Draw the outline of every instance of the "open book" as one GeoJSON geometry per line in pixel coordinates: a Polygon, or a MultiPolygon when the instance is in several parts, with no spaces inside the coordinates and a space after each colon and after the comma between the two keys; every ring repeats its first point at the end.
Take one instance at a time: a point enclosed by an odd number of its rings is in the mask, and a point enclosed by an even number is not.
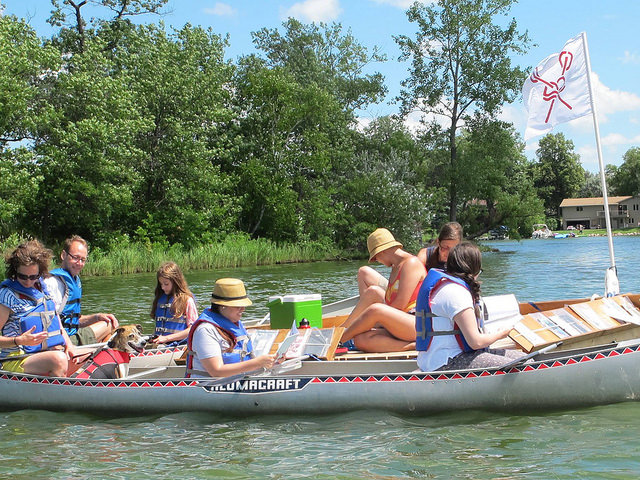
{"type": "Polygon", "coordinates": [[[482,297],[484,326],[483,329],[485,333],[491,333],[511,327],[512,327],[522,319],[518,303],[514,294],[507,294],[505,295],[499,295],[482,297]]]}

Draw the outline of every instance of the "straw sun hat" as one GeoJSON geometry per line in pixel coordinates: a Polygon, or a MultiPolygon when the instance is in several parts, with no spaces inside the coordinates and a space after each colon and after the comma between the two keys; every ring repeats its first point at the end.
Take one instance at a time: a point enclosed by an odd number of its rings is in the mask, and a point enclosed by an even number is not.
{"type": "Polygon", "coordinates": [[[401,243],[395,240],[390,231],[384,228],[379,228],[370,234],[367,240],[368,251],[370,255],[369,259],[370,263],[374,261],[377,254],[385,250],[395,246],[402,247],[401,243]]]}
{"type": "Polygon", "coordinates": [[[248,297],[242,280],[231,278],[223,278],[217,280],[214,287],[211,299],[212,304],[235,307],[248,306],[252,305],[252,301],[248,297]]]}

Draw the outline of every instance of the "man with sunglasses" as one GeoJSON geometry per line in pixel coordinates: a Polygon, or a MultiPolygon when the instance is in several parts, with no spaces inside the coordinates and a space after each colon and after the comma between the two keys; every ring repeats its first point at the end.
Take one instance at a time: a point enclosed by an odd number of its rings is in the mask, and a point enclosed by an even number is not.
{"type": "Polygon", "coordinates": [[[120,324],[113,314],[98,313],[90,315],[82,315],[81,308],[82,285],[79,274],[84,267],[88,257],[88,246],[86,240],[79,236],[75,235],[66,239],[61,254],[61,266],[51,271],[51,276],[45,280],[46,285],[54,300],[59,314],[65,328],[72,342],[76,345],[85,345],[92,344],[106,340],[113,330],[120,324]]]}

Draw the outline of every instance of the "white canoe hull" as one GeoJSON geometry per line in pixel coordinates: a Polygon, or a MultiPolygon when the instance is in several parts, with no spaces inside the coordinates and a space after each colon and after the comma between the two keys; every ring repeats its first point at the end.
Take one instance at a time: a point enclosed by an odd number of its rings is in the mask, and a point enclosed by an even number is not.
{"type": "Polygon", "coordinates": [[[175,360],[179,358],[183,355],[186,346],[176,346],[178,347],[162,348],[145,350],[139,354],[131,357],[130,362],[130,368],[148,368],[168,366],[176,366],[175,360]]]}
{"type": "Polygon", "coordinates": [[[614,403],[638,399],[640,395],[640,339],[586,352],[571,351],[546,354],[540,361],[507,369],[470,370],[430,373],[414,373],[415,361],[401,360],[317,362],[305,361],[300,369],[276,376],[250,377],[226,385],[206,386],[206,381],[192,379],[168,378],[184,371],[184,367],[171,367],[145,378],[112,381],[80,380],[39,377],[0,371],[0,404],[4,410],[26,409],[69,410],[109,415],[138,415],[189,411],[236,415],[332,413],[366,409],[379,409],[408,414],[423,414],[471,409],[496,411],[553,410],[614,403]]]}

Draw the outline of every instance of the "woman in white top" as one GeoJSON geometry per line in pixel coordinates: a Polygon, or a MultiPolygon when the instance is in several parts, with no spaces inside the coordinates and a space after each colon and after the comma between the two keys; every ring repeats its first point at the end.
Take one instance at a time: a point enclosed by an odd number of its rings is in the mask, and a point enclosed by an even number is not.
{"type": "Polygon", "coordinates": [[[447,271],[431,269],[422,285],[417,301],[416,318],[418,365],[422,371],[432,371],[440,369],[480,368],[503,365],[512,358],[522,355],[522,352],[509,352],[502,350],[487,351],[486,348],[496,341],[507,336],[511,328],[492,333],[483,333],[480,329],[476,309],[480,296],[480,283],[477,279],[481,272],[481,253],[477,246],[470,242],[461,242],[452,249],[447,260],[447,271]]]}

